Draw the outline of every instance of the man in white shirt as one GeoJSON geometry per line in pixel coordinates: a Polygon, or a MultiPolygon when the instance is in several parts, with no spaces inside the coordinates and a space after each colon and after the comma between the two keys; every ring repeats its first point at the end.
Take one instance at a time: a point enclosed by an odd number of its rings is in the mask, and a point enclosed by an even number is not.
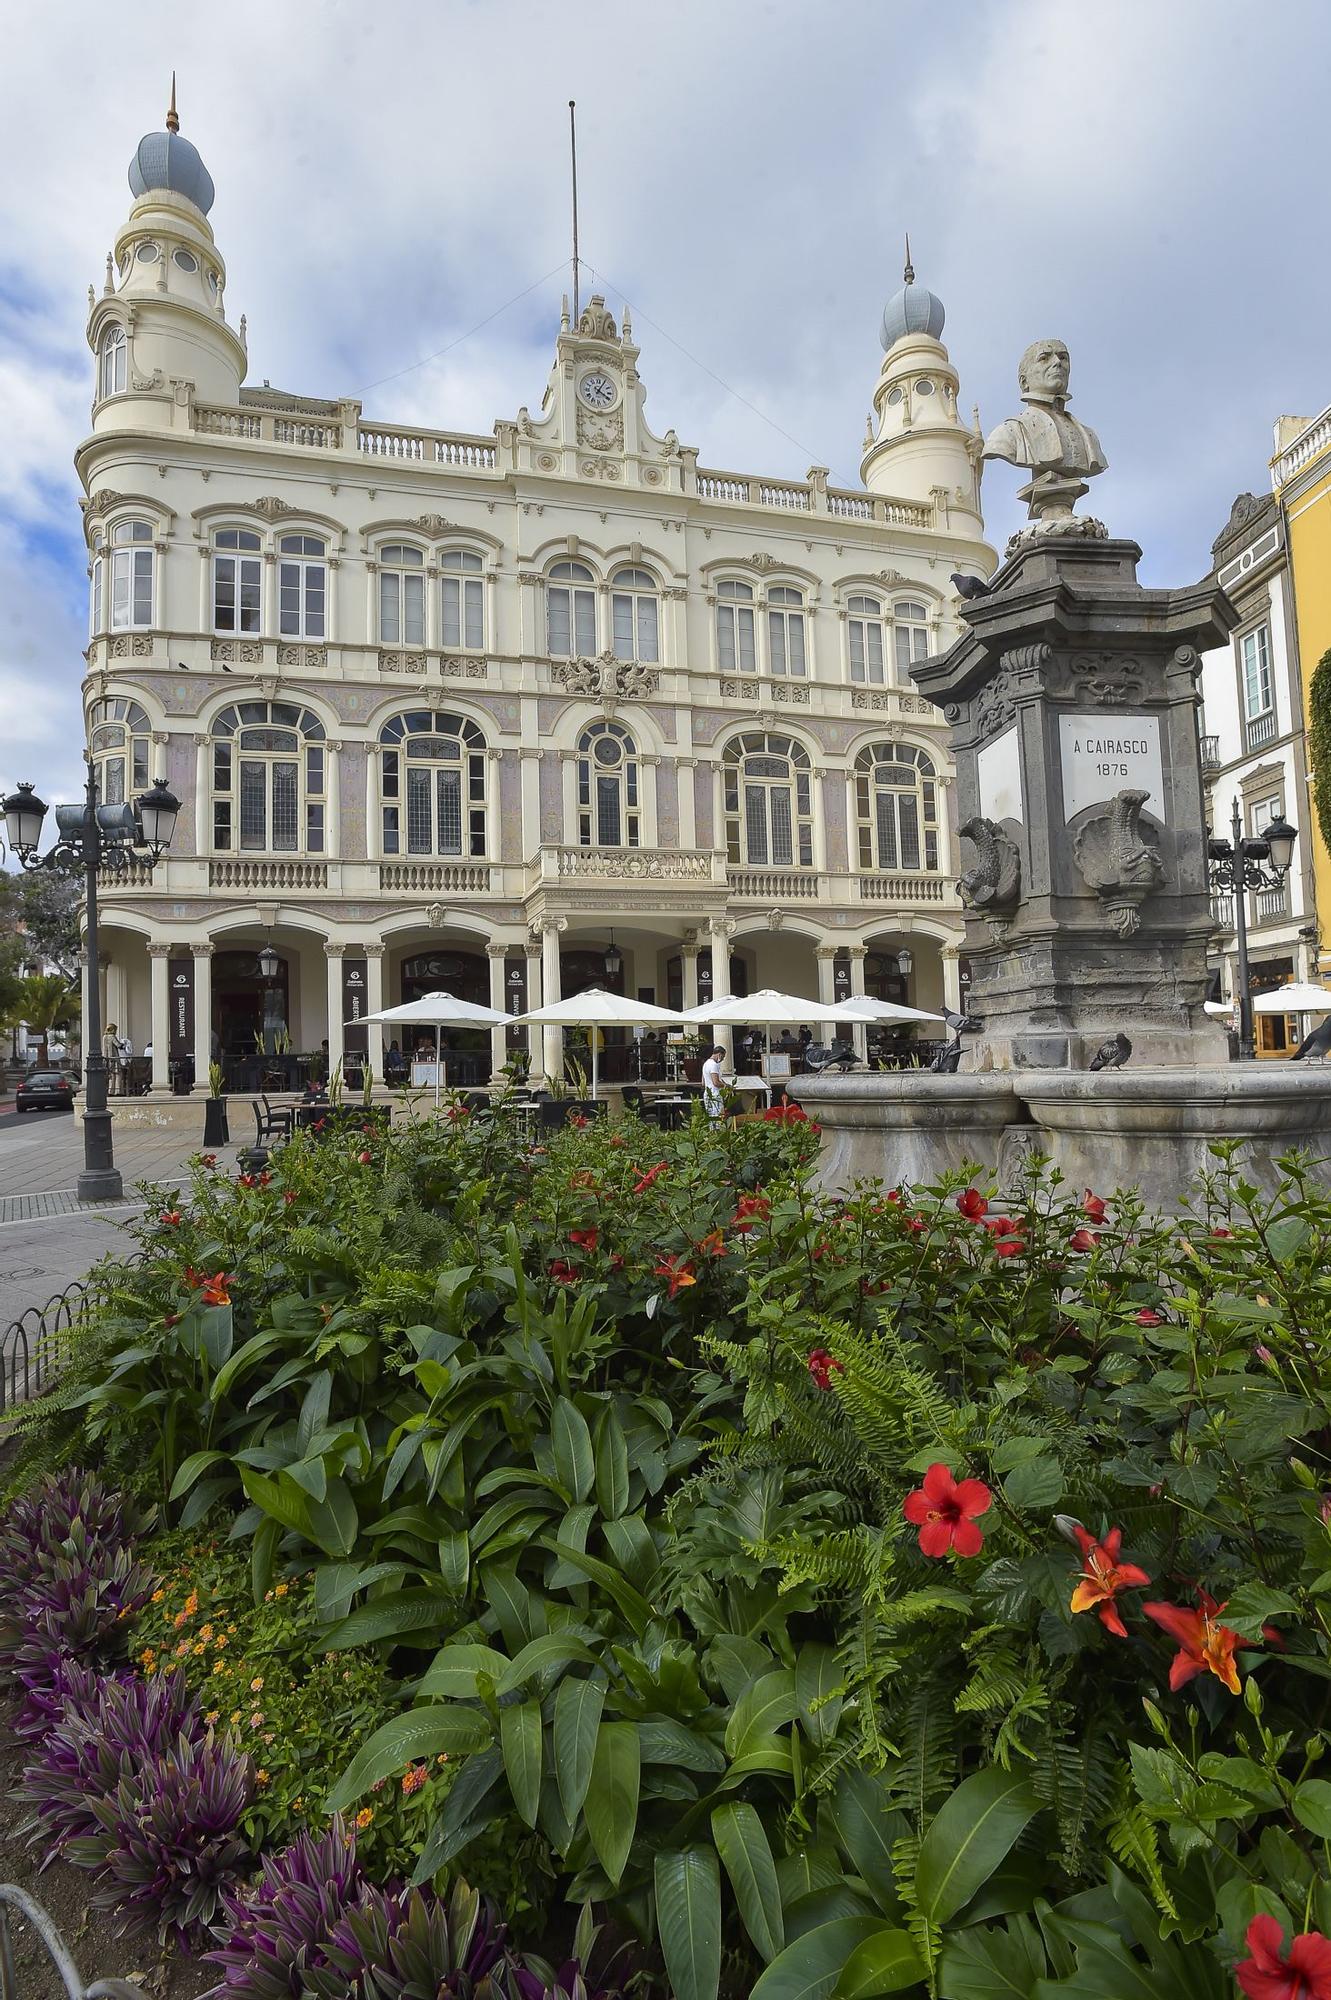
{"type": "Polygon", "coordinates": [[[703,1099],[704,1107],[710,1119],[717,1120],[725,1116],[724,1083],[722,1067],[726,1052],[723,1045],[715,1045],[702,1067],[703,1099]]]}

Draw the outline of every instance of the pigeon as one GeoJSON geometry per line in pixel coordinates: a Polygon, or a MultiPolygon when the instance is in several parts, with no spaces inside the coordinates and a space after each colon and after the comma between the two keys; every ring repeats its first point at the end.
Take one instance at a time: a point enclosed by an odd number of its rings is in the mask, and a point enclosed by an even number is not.
{"type": "Polygon", "coordinates": [[[928,1066],[930,1071],[937,1074],[957,1074],[962,1053],[962,1043],[957,1039],[940,1049],[928,1066]]]}
{"type": "Polygon", "coordinates": [[[1292,1061],[1314,1057],[1325,1060],[1331,1049],[1331,1016],[1328,1016],[1304,1038],[1297,1049],[1288,1059],[1292,1061]]]}
{"type": "Polygon", "coordinates": [[[943,1012],[944,1021],[952,1035],[959,1040],[961,1034],[980,1031],[984,1025],[983,1019],[966,1013],[958,1013],[944,1005],[943,1012]]]}
{"type": "Polygon", "coordinates": [[[1089,1069],[1094,1072],[1106,1069],[1114,1069],[1124,1066],[1131,1056],[1133,1045],[1129,1038],[1119,1030],[1113,1038],[1102,1043],[1097,1050],[1089,1065],[1089,1069]]]}
{"type": "Polygon", "coordinates": [[[218,662],[219,665],[222,672],[229,674],[233,672],[232,668],[224,662],[218,662]]]}
{"type": "Polygon", "coordinates": [[[984,579],[964,573],[951,573],[950,580],[958,594],[965,600],[973,600],[988,595],[990,586],[984,579]]]}

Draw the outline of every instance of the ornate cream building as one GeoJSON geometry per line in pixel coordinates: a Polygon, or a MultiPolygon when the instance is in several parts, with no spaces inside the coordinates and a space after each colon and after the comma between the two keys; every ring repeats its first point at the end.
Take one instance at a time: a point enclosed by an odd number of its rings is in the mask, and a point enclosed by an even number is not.
{"type": "MultiPolygon", "coordinates": [[[[696,448],[649,428],[633,331],[597,298],[561,318],[544,396],[483,436],[393,425],[344,402],[247,387],[246,319],[228,319],[225,267],[208,220],[214,184],[172,115],[140,144],[129,172],[134,201],[88,309],[96,381],[90,435],[78,451],[91,579],[85,718],[106,801],[163,773],[184,804],[172,850],[158,871],[107,882],[102,923],[104,1015],[153,1053],[153,1089],[167,1090],[169,1060],[217,1047],[240,1057],[279,1020],[297,1049],[353,1050],[342,1022],[440,983],[513,1012],[604,979],[608,949],[624,990],[670,1004],[777,986],[822,1002],[864,990],[925,1005],[958,1001],[961,928],[945,731],[905,668],[958,633],[951,572],[992,570],[979,507],[979,430],[962,419],[938,301],[912,278],[888,304],[858,489],[838,489],[816,465],[801,482],[700,467],[696,448]],[[280,970],[265,986],[256,953],[271,940],[280,970]]],[[[526,1035],[499,1029],[484,1068],[526,1035]]],[[[557,1055],[532,1037],[535,1068],[557,1055]]]]}

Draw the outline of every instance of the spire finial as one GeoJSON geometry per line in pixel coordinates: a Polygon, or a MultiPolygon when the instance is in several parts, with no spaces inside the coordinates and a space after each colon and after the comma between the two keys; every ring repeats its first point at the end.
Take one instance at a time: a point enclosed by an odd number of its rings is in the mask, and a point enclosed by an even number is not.
{"type": "Polygon", "coordinates": [[[915,283],[915,274],[911,259],[909,236],[908,230],[905,234],[905,259],[903,281],[906,286],[915,283]]]}
{"type": "Polygon", "coordinates": [[[170,103],[165,122],[166,130],[172,133],[179,133],[179,119],[176,104],[176,74],[173,69],[172,75],[170,103]]]}

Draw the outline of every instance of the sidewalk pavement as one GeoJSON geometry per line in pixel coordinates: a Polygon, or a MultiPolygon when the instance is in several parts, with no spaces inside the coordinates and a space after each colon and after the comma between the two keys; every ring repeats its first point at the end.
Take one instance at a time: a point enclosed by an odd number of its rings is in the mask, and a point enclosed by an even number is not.
{"type": "MultiPolygon", "coordinates": [[[[29,1306],[41,1304],[78,1278],[103,1256],[131,1248],[124,1225],[142,1211],[145,1196],[136,1183],[146,1180],[169,1190],[185,1182],[189,1157],[202,1149],[200,1143],[174,1131],[115,1130],[114,1149],[126,1192],[123,1204],[80,1207],[74,1191],[83,1162],[83,1128],[81,1117],[42,1112],[0,1126],[0,1335],[29,1306]]],[[[234,1172],[239,1144],[217,1149],[219,1160],[234,1172]]]]}

